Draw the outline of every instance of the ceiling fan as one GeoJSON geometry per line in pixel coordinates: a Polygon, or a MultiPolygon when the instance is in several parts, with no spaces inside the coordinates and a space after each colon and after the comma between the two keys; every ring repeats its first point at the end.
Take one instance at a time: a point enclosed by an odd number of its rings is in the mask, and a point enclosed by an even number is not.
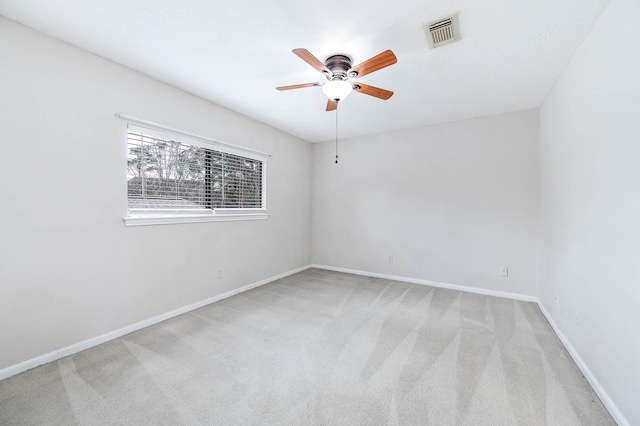
{"type": "Polygon", "coordinates": [[[352,66],[351,58],[342,54],[336,54],[328,57],[324,64],[304,48],[293,49],[293,53],[324,75],[328,81],[324,83],[308,83],[277,87],[276,89],[281,91],[309,87],[321,86],[328,99],[326,111],[336,110],[338,102],[346,98],[352,90],[361,93],[382,99],[387,100],[393,95],[392,91],[387,90],[357,82],[350,82],[349,80],[369,74],[396,63],[397,59],[392,50],[387,50],[356,66],[352,66]]]}

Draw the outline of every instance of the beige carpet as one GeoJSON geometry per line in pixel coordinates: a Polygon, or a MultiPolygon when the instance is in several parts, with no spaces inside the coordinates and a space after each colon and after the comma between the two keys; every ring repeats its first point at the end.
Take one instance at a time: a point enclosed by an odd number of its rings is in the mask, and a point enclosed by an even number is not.
{"type": "Polygon", "coordinates": [[[261,425],[266,424],[299,425],[611,425],[615,423],[563,347],[535,304],[367,277],[311,269],[13,377],[0,382],[0,425],[80,424],[85,425],[261,425]]]}

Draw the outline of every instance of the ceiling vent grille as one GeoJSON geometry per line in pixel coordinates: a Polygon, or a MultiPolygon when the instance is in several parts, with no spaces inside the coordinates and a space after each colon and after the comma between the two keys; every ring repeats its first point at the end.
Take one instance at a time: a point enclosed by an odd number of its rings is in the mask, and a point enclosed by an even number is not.
{"type": "Polygon", "coordinates": [[[459,39],[458,22],[458,17],[457,13],[450,16],[440,19],[436,21],[424,24],[423,26],[430,49],[442,46],[453,42],[459,39]]]}

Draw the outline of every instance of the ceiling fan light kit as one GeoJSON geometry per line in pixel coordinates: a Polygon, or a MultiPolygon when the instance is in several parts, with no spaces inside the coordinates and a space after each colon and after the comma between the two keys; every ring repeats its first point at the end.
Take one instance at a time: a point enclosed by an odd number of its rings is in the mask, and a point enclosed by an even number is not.
{"type": "Polygon", "coordinates": [[[322,90],[326,96],[327,95],[328,99],[333,101],[338,102],[343,100],[352,92],[353,88],[352,84],[344,80],[333,80],[326,83],[322,86],[322,90]]]}

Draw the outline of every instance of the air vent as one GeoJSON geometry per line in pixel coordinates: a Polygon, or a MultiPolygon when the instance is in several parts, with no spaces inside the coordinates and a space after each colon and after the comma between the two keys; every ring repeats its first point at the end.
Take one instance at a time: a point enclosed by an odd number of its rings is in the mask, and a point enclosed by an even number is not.
{"type": "Polygon", "coordinates": [[[424,24],[423,26],[429,46],[431,49],[451,43],[459,39],[458,20],[458,13],[454,14],[436,21],[424,24]]]}

